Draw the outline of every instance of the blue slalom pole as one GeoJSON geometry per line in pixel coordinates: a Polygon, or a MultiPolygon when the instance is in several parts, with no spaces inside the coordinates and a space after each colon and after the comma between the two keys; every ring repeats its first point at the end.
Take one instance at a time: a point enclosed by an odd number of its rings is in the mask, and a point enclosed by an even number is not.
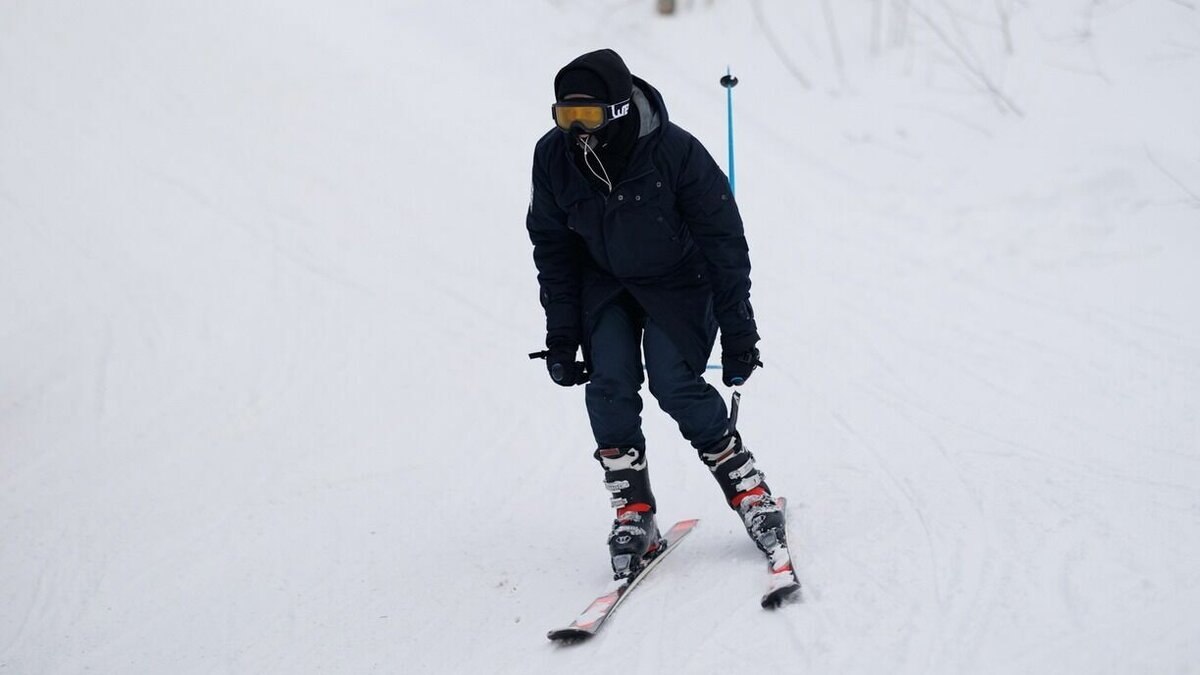
{"type": "Polygon", "coordinates": [[[727,120],[728,142],[728,160],[729,178],[731,193],[736,193],[735,182],[735,173],[734,150],[732,91],[733,87],[738,84],[738,79],[732,75],[729,67],[727,65],[727,73],[721,78],[720,83],[727,91],[727,120]]]}

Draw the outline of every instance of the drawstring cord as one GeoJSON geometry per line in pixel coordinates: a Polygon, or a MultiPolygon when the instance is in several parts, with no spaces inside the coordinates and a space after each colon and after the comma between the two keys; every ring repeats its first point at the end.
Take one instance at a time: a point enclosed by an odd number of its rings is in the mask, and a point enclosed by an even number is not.
{"type": "Polygon", "coordinates": [[[576,139],[583,152],[585,165],[592,174],[606,185],[610,194],[612,192],[613,186],[605,168],[597,153],[590,147],[589,143],[578,137],[576,139]],[[591,166],[588,158],[594,157],[603,175],[597,173],[591,166]]]}

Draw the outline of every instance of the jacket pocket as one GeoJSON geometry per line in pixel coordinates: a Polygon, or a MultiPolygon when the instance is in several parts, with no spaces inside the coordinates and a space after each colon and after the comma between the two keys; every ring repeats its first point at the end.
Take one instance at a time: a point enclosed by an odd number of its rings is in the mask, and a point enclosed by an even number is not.
{"type": "Polygon", "coordinates": [[[617,266],[615,246],[620,246],[623,265],[618,274],[629,277],[641,277],[656,276],[666,273],[676,266],[685,252],[682,224],[670,199],[658,198],[641,200],[622,208],[617,214],[613,239],[609,242],[610,253],[614,258],[614,266],[617,266]]]}

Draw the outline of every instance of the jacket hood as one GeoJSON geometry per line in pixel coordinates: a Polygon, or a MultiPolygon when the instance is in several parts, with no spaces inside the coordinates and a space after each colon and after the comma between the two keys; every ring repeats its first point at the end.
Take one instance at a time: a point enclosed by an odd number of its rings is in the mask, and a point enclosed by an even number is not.
{"type": "Polygon", "coordinates": [[[637,171],[642,164],[649,161],[649,149],[661,134],[658,133],[669,121],[665,104],[660,93],[652,85],[633,75],[633,91],[631,97],[640,117],[640,126],[638,140],[630,159],[627,171],[637,171]]]}
{"type": "Polygon", "coordinates": [[[648,136],[662,126],[668,121],[666,108],[660,93],[652,86],[636,76],[633,76],[632,102],[638,108],[641,124],[639,132],[639,139],[648,136]]]}

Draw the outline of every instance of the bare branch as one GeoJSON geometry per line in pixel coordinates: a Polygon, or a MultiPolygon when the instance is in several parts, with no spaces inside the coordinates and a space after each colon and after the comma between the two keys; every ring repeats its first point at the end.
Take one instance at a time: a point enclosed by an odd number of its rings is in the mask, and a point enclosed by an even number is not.
{"type": "Polygon", "coordinates": [[[998,17],[1000,21],[1002,35],[1004,40],[1005,50],[1006,54],[1010,56],[1014,53],[1010,27],[1011,15],[1011,7],[1005,7],[1002,0],[995,0],[995,6],[998,17]]]}
{"type": "Polygon", "coordinates": [[[908,8],[923,21],[958,59],[970,74],[974,76],[1002,107],[1006,107],[1020,117],[1024,117],[1023,111],[992,80],[982,68],[974,64],[968,57],[925,12],[910,4],[908,8]]]}
{"type": "Polygon", "coordinates": [[[983,61],[975,51],[971,42],[968,36],[962,27],[959,15],[945,0],[939,0],[939,4],[942,8],[949,19],[952,27],[959,40],[959,43],[966,54],[974,63],[980,63],[983,61]]]}
{"type": "Polygon", "coordinates": [[[844,61],[841,49],[840,42],[833,13],[828,0],[822,0],[821,3],[827,29],[836,66],[841,84],[845,86],[847,81],[845,72],[844,61]]]}
{"type": "Polygon", "coordinates": [[[752,0],[751,5],[755,15],[756,21],[763,32],[772,48],[785,67],[801,84],[806,89],[812,89],[811,82],[795,64],[790,58],[769,26],[762,11],[761,0],[752,0]]]}

